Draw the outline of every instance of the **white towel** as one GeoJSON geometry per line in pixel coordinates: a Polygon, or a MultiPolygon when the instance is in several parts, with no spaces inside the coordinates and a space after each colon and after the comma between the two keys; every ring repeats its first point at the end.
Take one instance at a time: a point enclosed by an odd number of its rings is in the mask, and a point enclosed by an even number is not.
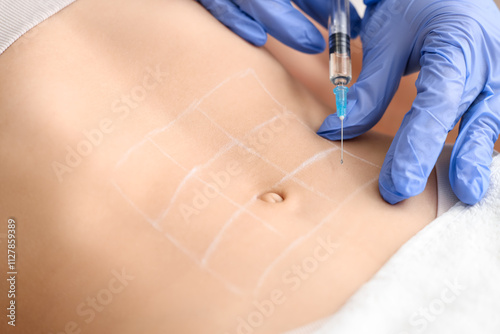
{"type": "Polygon", "coordinates": [[[490,187],[484,199],[474,206],[468,206],[460,202],[426,227],[403,246],[382,268],[371,280],[361,287],[338,312],[327,320],[322,322],[321,328],[313,333],[321,334],[360,334],[364,333],[377,334],[451,333],[455,334],[466,333],[500,334],[500,154],[493,159],[491,168],[492,172],[490,187]]]}

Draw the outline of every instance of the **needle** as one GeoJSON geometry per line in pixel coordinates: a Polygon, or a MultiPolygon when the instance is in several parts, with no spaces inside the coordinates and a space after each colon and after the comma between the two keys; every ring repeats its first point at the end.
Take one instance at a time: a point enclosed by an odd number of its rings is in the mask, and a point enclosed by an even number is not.
{"type": "Polygon", "coordinates": [[[341,122],[341,164],[343,164],[343,132],[344,134],[343,127],[343,122],[346,115],[347,97],[348,88],[341,83],[341,84],[336,87],[335,87],[333,91],[336,97],[337,116],[338,116],[341,122]]]}
{"type": "Polygon", "coordinates": [[[340,117],[341,123],[341,158],[340,163],[343,164],[343,153],[344,149],[343,148],[343,123],[344,117],[342,117],[344,116],[340,117]]]}

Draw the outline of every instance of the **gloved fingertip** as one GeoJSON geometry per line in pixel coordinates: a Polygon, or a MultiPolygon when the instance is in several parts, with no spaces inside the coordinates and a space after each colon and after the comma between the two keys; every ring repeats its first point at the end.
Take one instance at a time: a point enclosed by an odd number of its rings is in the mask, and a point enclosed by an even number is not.
{"type": "MultiPolygon", "coordinates": [[[[392,171],[392,177],[395,191],[405,198],[413,197],[423,192],[428,181],[418,172],[412,170],[412,166],[407,166],[404,170],[404,174],[396,173],[394,169],[392,171]]],[[[404,157],[399,157],[399,160],[404,160],[404,157]]]]}
{"type": "Polygon", "coordinates": [[[480,201],[484,196],[484,194],[481,190],[479,186],[477,184],[473,186],[470,186],[466,189],[459,187],[455,191],[456,196],[464,203],[466,204],[473,205],[480,201]]]}
{"type": "Polygon", "coordinates": [[[248,19],[244,19],[246,20],[241,20],[236,22],[232,28],[236,33],[249,42],[254,45],[260,47],[264,45],[267,41],[267,33],[261,25],[254,21],[248,19]]]}
{"type": "Polygon", "coordinates": [[[489,186],[490,173],[491,173],[488,167],[480,165],[476,165],[476,168],[471,168],[471,164],[465,164],[457,163],[457,170],[455,179],[452,183],[452,188],[456,195],[462,202],[470,205],[474,205],[482,199],[486,193],[489,186]]]}
{"type": "Polygon", "coordinates": [[[411,179],[407,182],[403,182],[399,184],[398,185],[397,189],[407,198],[411,197],[416,196],[423,192],[427,183],[426,181],[411,179]]]}
{"type": "Polygon", "coordinates": [[[408,198],[396,192],[392,186],[387,184],[384,179],[385,178],[380,177],[379,180],[379,191],[381,195],[386,202],[390,204],[396,204],[408,198]]]}
{"type": "Polygon", "coordinates": [[[426,181],[419,177],[414,175],[415,173],[409,168],[404,169],[404,174],[397,172],[398,166],[401,162],[401,157],[395,157],[394,142],[387,154],[380,172],[379,183],[379,191],[385,201],[391,204],[395,204],[420,193],[425,189],[426,181]]]}
{"type": "Polygon", "coordinates": [[[307,29],[304,35],[304,39],[298,41],[300,46],[295,48],[304,53],[315,54],[320,53],[324,51],[326,44],[325,40],[321,34],[317,29],[311,30],[313,29],[307,29]]]}
{"type": "Polygon", "coordinates": [[[267,41],[267,34],[263,33],[265,34],[255,34],[253,41],[251,43],[255,45],[256,46],[261,47],[265,45],[267,41]]]}
{"type": "Polygon", "coordinates": [[[339,134],[340,126],[340,121],[338,117],[334,114],[332,114],[328,116],[327,117],[322,124],[317,132],[317,134],[327,139],[332,140],[336,140],[340,139],[340,132],[339,134]]]}
{"type": "Polygon", "coordinates": [[[489,188],[491,173],[490,167],[493,159],[494,144],[499,137],[500,129],[500,119],[497,113],[498,103],[500,97],[498,95],[489,99],[482,100],[478,97],[477,101],[466,113],[462,118],[460,132],[455,143],[451,156],[449,173],[451,186],[457,197],[466,204],[473,205],[483,199],[489,188]]]}

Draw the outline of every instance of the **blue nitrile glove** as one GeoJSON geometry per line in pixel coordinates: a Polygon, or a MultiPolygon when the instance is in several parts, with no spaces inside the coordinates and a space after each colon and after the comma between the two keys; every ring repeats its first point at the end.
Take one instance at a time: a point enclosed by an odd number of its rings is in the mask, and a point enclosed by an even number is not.
{"type": "MultiPolygon", "coordinates": [[[[483,197],[489,185],[490,166],[494,144],[500,133],[500,12],[492,0],[384,0],[368,7],[363,20],[360,34],[363,44],[363,68],[357,83],[349,90],[347,114],[344,123],[344,138],[355,137],[367,131],[379,121],[397,89],[401,76],[421,69],[416,85],[418,94],[394,139],[383,164],[379,180],[379,189],[384,199],[391,204],[421,193],[443,147],[447,134],[461,118],[459,135],[453,149],[450,164],[450,182],[457,197],[465,203],[474,204],[483,197]]],[[[325,121],[317,133],[327,138],[338,140],[340,135],[340,120],[332,114],[325,121]]]]}
{"type": "MultiPolygon", "coordinates": [[[[307,53],[318,53],[323,51],[325,47],[325,41],[322,35],[308,19],[291,5],[291,0],[197,0],[222,23],[249,42],[259,47],[266,43],[268,33],[283,43],[299,51],[307,53]]],[[[331,0],[296,0],[295,3],[308,14],[323,25],[327,26],[329,4],[331,0]]],[[[354,7],[351,4],[351,29],[353,37],[357,36],[360,27],[361,21],[354,7]]]]}

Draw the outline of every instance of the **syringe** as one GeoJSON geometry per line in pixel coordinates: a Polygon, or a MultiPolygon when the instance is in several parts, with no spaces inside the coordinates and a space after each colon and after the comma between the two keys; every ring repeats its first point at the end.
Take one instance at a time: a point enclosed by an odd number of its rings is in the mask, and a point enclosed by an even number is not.
{"type": "Polygon", "coordinates": [[[352,75],[352,70],[350,48],[350,23],[349,0],[332,0],[332,4],[329,17],[329,61],[330,81],[336,86],[333,91],[336,97],[337,115],[341,121],[341,164],[343,164],[343,122],[346,115],[347,93],[349,89],[345,86],[351,81],[352,75]]]}

